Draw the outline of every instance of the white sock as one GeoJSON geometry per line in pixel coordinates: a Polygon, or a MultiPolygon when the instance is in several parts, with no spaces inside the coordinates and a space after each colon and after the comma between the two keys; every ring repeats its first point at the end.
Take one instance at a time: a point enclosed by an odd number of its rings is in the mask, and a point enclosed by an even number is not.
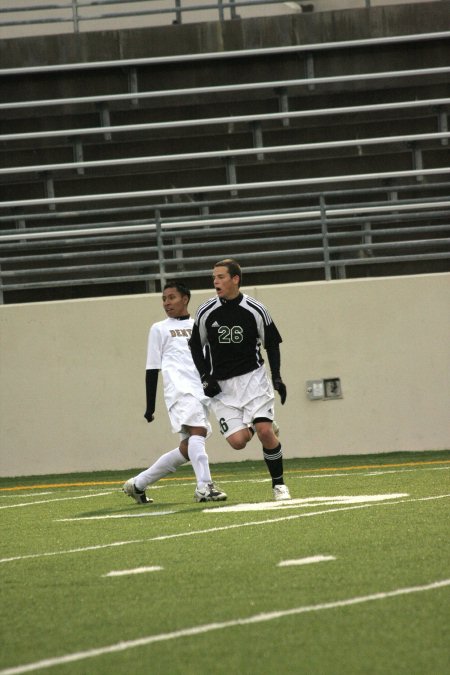
{"type": "Polygon", "coordinates": [[[156,460],[154,464],[147,469],[143,471],[134,478],[135,487],[139,490],[144,490],[147,486],[156,482],[163,477],[172,472],[175,472],[177,468],[188,461],[182,454],[178,447],[164,454],[156,460]]]}
{"type": "Polygon", "coordinates": [[[205,438],[197,435],[193,435],[189,437],[188,446],[188,454],[196,476],[198,486],[202,488],[204,484],[212,482],[209,466],[208,456],[205,449],[205,438]]]}

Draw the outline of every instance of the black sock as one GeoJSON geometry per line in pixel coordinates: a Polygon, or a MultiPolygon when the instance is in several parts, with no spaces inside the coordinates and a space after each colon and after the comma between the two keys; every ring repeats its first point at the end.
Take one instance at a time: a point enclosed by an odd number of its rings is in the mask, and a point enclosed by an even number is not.
{"type": "Polygon", "coordinates": [[[283,460],[281,444],[280,444],[275,448],[270,450],[263,447],[263,456],[272,479],[272,486],[284,484],[283,473],[283,460]]]}

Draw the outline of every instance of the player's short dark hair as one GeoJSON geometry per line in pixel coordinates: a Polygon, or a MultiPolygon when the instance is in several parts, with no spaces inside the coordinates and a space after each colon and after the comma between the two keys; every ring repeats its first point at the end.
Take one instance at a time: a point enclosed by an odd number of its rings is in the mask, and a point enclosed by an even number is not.
{"type": "Polygon", "coordinates": [[[238,262],[232,258],[226,258],[226,259],[216,262],[214,266],[215,267],[221,266],[226,267],[231,277],[235,276],[239,276],[239,287],[242,282],[242,271],[240,266],[238,262]]]}
{"type": "Polygon", "coordinates": [[[191,297],[191,292],[189,288],[184,281],[176,280],[172,280],[168,279],[164,285],[163,290],[165,290],[168,288],[176,288],[180,294],[186,296],[190,299],[191,297]]]}

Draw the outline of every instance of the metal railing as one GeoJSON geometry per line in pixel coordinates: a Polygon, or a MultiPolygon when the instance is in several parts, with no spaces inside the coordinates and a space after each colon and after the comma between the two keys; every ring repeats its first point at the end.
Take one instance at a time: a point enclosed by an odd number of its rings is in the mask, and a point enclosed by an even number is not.
{"type": "MultiPolygon", "coordinates": [[[[40,147],[48,140],[62,138],[70,144],[86,136],[99,135],[102,143],[117,134],[207,126],[277,122],[289,127],[296,119],[368,113],[373,123],[380,113],[420,111],[421,120],[427,118],[426,132],[358,137],[362,130],[350,138],[317,142],[264,145],[262,134],[253,135],[253,147],[156,154],[84,160],[80,144],[71,162],[15,163],[0,170],[4,185],[13,184],[19,174],[46,182],[44,196],[19,198],[11,191],[0,203],[0,227],[16,227],[0,231],[0,293],[56,287],[141,282],[150,288],[168,276],[209,277],[211,264],[223,250],[238,252],[250,274],[264,271],[270,256],[272,271],[319,270],[325,279],[345,276],[348,267],[410,262],[449,260],[450,168],[447,151],[449,97],[431,98],[339,107],[292,110],[280,105],[281,112],[207,117],[115,125],[106,122],[99,114],[99,126],[18,132],[0,135],[3,150],[15,142],[40,147]],[[196,183],[156,188],[101,191],[92,170],[141,165],[157,165],[168,161],[179,167],[192,160],[198,168],[204,160],[228,161],[237,158],[283,158],[286,153],[298,158],[316,151],[359,150],[370,146],[397,147],[411,154],[405,170],[363,171],[265,180],[239,181],[231,172],[223,182],[196,183]],[[73,170],[93,176],[82,194],[65,194],[62,184],[53,183],[53,178],[73,170]],[[421,151],[440,148],[435,163],[423,164],[421,151]],[[189,201],[173,215],[171,201],[185,198],[189,201]],[[367,195],[381,189],[383,196],[373,203],[367,195]],[[396,195],[419,189],[416,199],[396,195]],[[329,203],[335,197],[349,199],[346,205],[329,203]],[[286,191],[295,190],[295,208],[287,207],[294,197],[286,191]],[[133,220],[130,215],[140,210],[145,217],[133,220]],[[309,193],[307,206],[298,205],[309,193]],[[38,227],[40,220],[55,226],[38,227]],[[63,227],[64,219],[76,222],[63,227]]],[[[312,87],[397,78],[428,83],[434,75],[440,80],[450,72],[450,66],[322,77],[314,77],[152,91],[133,90],[127,93],[1,103],[0,113],[9,111],[154,98],[158,101],[177,96],[206,96],[221,93],[239,98],[243,91],[278,91],[291,87],[312,87]]],[[[450,38],[450,31],[435,34],[219,53],[210,58],[229,58],[299,51],[379,45],[450,38]]],[[[0,70],[0,77],[89,69],[95,65],[79,63],[32,68],[0,70]]],[[[99,63],[99,68],[134,68],[136,59],[99,63]]],[[[208,59],[208,54],[185,55],[188,60],[208,59]]],[[[184,61],[183,55],[165,58],[175,63],[184,61]]],[[[144,60],[146,65],[161,62],[158,57],[144,60]]]]}
{"type": "Polygon", "coordinates": [[[338,115],[348,115],[362,113],[367,113],[375,114],[379,112],[401,111],[405,113],[422,108],[439,108],[450,105],[450,98],[435,98],[433,99],[418,99],[387,103],[333,107],[298,110],[287,110],[283,112],[273,113],[238,115],[229,115],[222,117],[217,117],[190,119],[184,119],[169,121],[114,125],[74,128],[56,129],[40,131],[0,134],[0,142],[49,139],[54,138],[68,138],[104,134],[115,134],[156,130],[165,130],[185,128],[196,128],[204,126],[232,125],[240,123],[249,124],[263,121],[267,122],[278,121],[289,123],[289,121],[303,118],[332,117],[338,115]]]}
{"type": "Polygon", "coordinates": [[[221,51],[178,54],[162,56],[157,56],[68,63],[58,63],[46,65],[0,68],[0,76],[10,76],[58,73],[79,70],[83,71],[116,68],[127,68],[140,66],[165,65],[216,60],[220,61],[239,58],[267,57],[301,53],[327,52],[334,50],[344,50],[363,47],[371,48],[395,45],[418,44],[422,42],[446,40],[450,35],[449,30],[419,33],[372,38],[365,38],[314,43],[287,45],[281,46],[221,51]]]}
{"type": "Polygon", "coordinates": [[[185,88],[125,93],[119,94],[102,94],[87,96],[7,102],[0,104],[0,110],[25,109],[29,108],[119,102],[143,99],[161,99],[169,97],[178,97],[202,95],[215,95],[219,93],[240,93],[252,91],[271,90],[293,87],[316,86],[327,84],[345,84],[378,80],[407,78],[414,77],[429,77],[435,75],[447,75],[450,71],[450,66],[395,71],[372,72],[324,77],[311,77],[283,80],[276,80],[261,82],[248,82],[244,84],[235,84],[185,88]]]}
{"type": "Polygon", "coordinates": [[[167,162],[195,160],[199,162],[208,159],[219,159],[224,160],[228,158],[249,157],[266,153],[272,155],[277,155],[283,153],[341,149],[346,148],[361,148],[369,146],[397,144],[406,144],[428,141],[439,141],[445,145],[450,137],[450,131],[442,132],[388,136],[368,138],[346,139],[337,141],[333,141],[272,146],[267,146],[262,143],[256,147],[211,150],[211,151],[170,154],[148,156],[144,155],[124,158],[65,162],[0,168],[0,175],[6,175],[36,173],[47,171],[55,171],[62,172],[72,170],[131,166],[136,165],[155,164],[167,162]]]}
{"type": "MultiPolygon", "coordinates": [[[[0,136],[2,142],[76,136],[79,142],[73,161],[22,166],[11,166],[0,169],[0,175],[35,173],[50,174],[55,171],[82,170],[97,167],[107,167],[217,158],[223,159],[256,155],[259,159],[263,152],[273,154],[286,152],[357,147],[373,145],[401,143],[413,145],[420,141],[440,141],[443,145],[448,143],[449,137],[446,106],[449,98],[436,99],[339,108],[292,111],[259,115],[232,116],[217,118],[150,123],[115,127],[109,124],[102,126],[105,118],[100,117],[99,127],[6,134],[0,136]],[[101,134],[110,139],[112,133],[137,130],[165,129],[213,124],[233,124],[241,121],[252,122],[268,120],[281,120],[288,125],[291,118],[355,113],[365,111],[373,113],[381,111],[423,107],[436,107],[437,113],[436,132],[425,134],[414,134],[366,138],[357,138],[326,142],[271,146],[264,146],[261,133],[254,141],[254,148],[222,149],[203,152],[169,154],[83,161],[80,137],[94,133],[101,134]]],[[[289,86],[314,85],[326,82],[337,84],[374,79],[422,77],[427,79],[432,75],[440,75],[450,73],[450,66],[399,71],[365,73],[328,77],[262,82],[141,92],[122,94],[0,103],[0,111],[27,108],[37,109],[42,107],[86,103],[101,103],[141,98],[155,98],[160,100],[166,97],[224,93],[237,95],[244,90],[286,90],[289,86]]],[[[192,192],[246,189],[251,186],[234,184],[230,179],[227,187],[221,186],[177,188],[173,190],[131,192],[102,195],[96,194],[68,197],[51,197],[38,200],[9,200],[0,202],[0,208],[27,206],[47,203],[53,205],[66,201],[83,201],[88,198],[97,200],[129,198],[139,198],[172,193],[187,194],[192,192]]],[[[314,183],[313,179],[297,180],[282,184],[300,185],[304,183],[314,183]]],[[[348,180],[344,177],[317,178],[318,182],[348,180]]],[[[403,172],[403,176],[423,176],[427,173],[420,170],[418,174],[403,172]]],[[[450,32],[433,35],[433,39],[450,36],[450,32]]],[[[384,43],[384,39],[376,40],[356,41],[367,43],[384,43]]],[[[261,187],[276,187],[276,181],[261,187]]],[[[83,64],[72,64],[71,68],[81,68],[83,64]]],[[[365,177],[349,176],[353,180],[361,180],[365,177]]],[[[388,178],[390,174],[384,173],[380,177],[388,178]]],[[[408,36],[410,41],[414,41],[416,36],[408,36]]],[[[255,50],[247,50],[244,54],[250,54],[255,50]]]]}
{"type": "MultiPolygon", "coordinates": [[[[331,185],[339,183],[353,183],[365,181],[375,183],[390,180],[394,181],[409,178],[422,178],[450,174],[450,166],[425,169],[415,169],[400,171],[390,171],[370,173],[321,176],[310,178],[239,183],[235,182],[230,182],[205,186],[195,184],[185,187],[166,188],[108,193],[56,196],[29,199],[13,199],[0,202],[0,208],[6,208],[29,207],[47,205],[52,206],[64,204],[73,204],[91,202],[120,201],[126,199],[136,200],[154,197],[164,197],[186,195],[216,193],[238,193],[242,194],[249,191],[272,190],[279,188],[324,185],[331,185]]],[[[18,213],[14,217],[18,217],[18,213]]]]}
{"type": "Polygon", "coordinates": [[[67,286],[141,281],[148,284],[157,281],[163,284],[168,277],[196,278],[209,276],[211,266],[223,250],[239,251],[238,256],[245,264],[248,274],[267,270],[267,255],[271,258],[270,272],[320,269],[327,281],[335,276],[343,279],[347,267],[414,261],[450,260],[450,199],[410,199],[369,202],[338,206],[328,203],[324,194],[319,194],[317,208],[306,207],[273,212],[269,210],[249,215],[242,212],[223,217],[185,219],[163,218],[157,209],[154,218],[139,224],[127,223],[104,227],[18,232],[5,232],[0,237],[2,279],[0,292],[67,286]],[[24,253],[20,243],[55,246],[59,238],[76,250],[64,253],[24,253]],[[83,250],[83,245],[92,246],[93,238],[104,245],[97,251],[83,250]],[[140,245],[135,247],[125,246],[138,233],[140,245]],[[112,258],[107,262],[101,262],[101,258],[112,258]]]}
{"type": "MultiPolygon", "coordinates": [[[[87,0],[55,0],[51,2],[20,5],[13,3],[0,7],[0,29],[16,28],[15,36],[23,34],[44,34],[50,32],[79,32],[83,29],[90,30],[105,29],[105,24],[111,28],[147,25],[181,24],[186,21],[195,21],[216,20],[221,21],[261,16],[269,12],[273,14],[291,14],[314,9],[314,3],[295,3],[282,0],[161,0],[87,0]]],[[[344,0],[333,0],[326,9],[343,9],[350,5],[344,0]]],[[[370,8],[372,4],[371,0],[360,0],[360,7],[370,8]]]]}

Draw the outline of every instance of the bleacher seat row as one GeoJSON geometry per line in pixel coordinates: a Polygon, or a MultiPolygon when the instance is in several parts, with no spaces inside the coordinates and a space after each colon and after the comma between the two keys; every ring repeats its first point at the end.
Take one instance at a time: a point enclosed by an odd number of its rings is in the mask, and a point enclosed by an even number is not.
{"type": "Polygon", "coordinates": [[[396,270],[402,262],[404,269],[440,269],[448,263],[449,162],[448,137],[450,32],[431,34],[316,45],[312,48],[271,49],[270,61],[265,50],[250,50],[214,58],[144,59],[138,63],[125,60],[98,65],[86,64],[0,71],[6,86],[0,113],[2,123],[0,181],[0,288],[6,301],[58,296],[56,289],[90,287],[90,292],[153,289],[168,275],[191,276],[194,284],[209,272],[210,263],[228,247],[250,270],[251,278],[259,279],[271,260],[272,276],[280,280],[339,277],[396,270]],[[238,227],[248,227],[245,239],[238,227]]]}

